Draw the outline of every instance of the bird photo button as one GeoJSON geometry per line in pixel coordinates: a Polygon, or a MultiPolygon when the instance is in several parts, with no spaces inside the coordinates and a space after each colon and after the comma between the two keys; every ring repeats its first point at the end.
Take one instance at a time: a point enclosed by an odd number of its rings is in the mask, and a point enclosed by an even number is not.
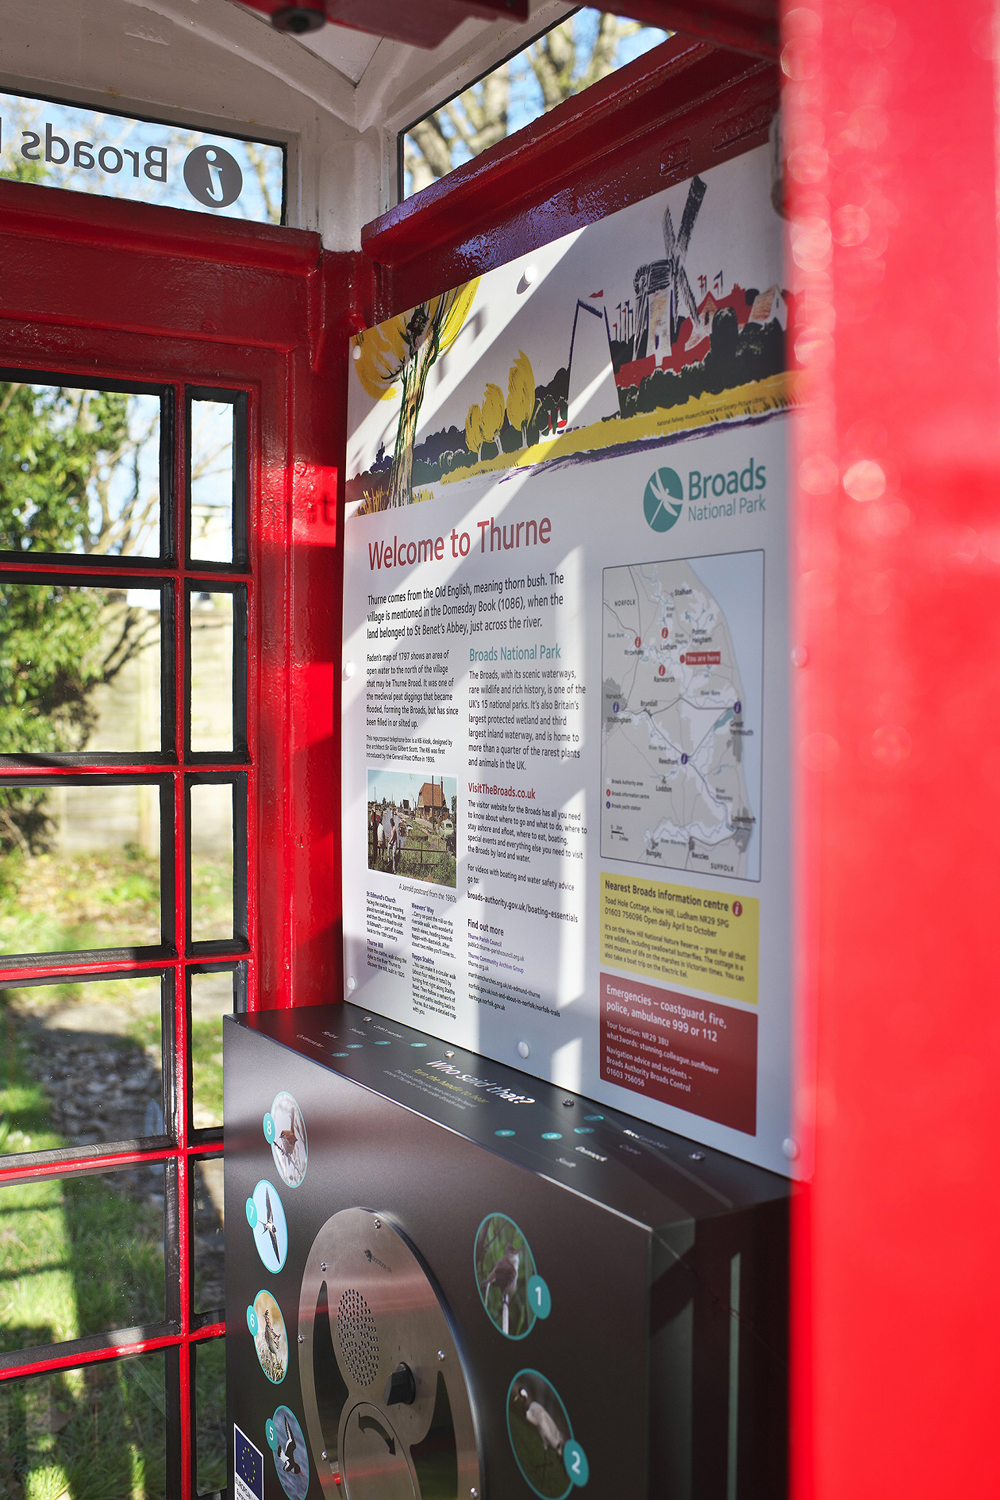
{"type": "Polygon", "coordinates": [[[277,1384],[283,1382],[288,1366],[288,1340],[284,1321],[279,1305],[271,1293],[266,1290],[260,1290],[248,1310],[247,1318],[259,1362],[264,1373],[272,1383],[277,1384]]]}
{"type": "Polygon", "coordinates": [[[509,1388],[507,1400],[507,1422],[509,1436],[515,1459],[525,1481],[540,1500],[566,1500],[575,1486],[583,1487],[589,1479],[589,1466],[583,1448],[573,1437],[572,1427],[565,1406],[551,1382],[537,1371],[524,1369],[515,1376],[509,1388]]]}
{"type": "Polygon", "coordinates": [[[263,1117],[263,1133],[270,1146],[275,1166],[287,1186],[294,1188],[300,1185],[306,1173],[308,1158],[308,1143],[304,1119],[300,1108],[291,1093],[279,1092],[275,1097],[269,1112],[263,1117]]]}
{"type": "Polygon", "coordinates": [[[546,1283],[537,1273],[533,1255],[524,1233],[514,1221],[502,1213],[494,1213],[483,1219],[476,1236],[474,1261],[478,1288],[485,1310],[496,1328],[511,1339],[521,1339],[529,1333],[537,1317],[547,1317],[551,1309],[551,1298],[546,1283]]]}
{"type": "Polygon", "coordinates": [[[278,1478],[289,1500],[304,1500],[309,1487],[310,1470],[306,1443],[300,1424],[292,1411],[287,1406],[279,1406],[266,1424],[267,1441],[272,1451],[278,1478]]]}
{"type": "Polygon", "coordinates": [[[287,1227],[283,1207],[275,1187],[266,1180],[262,1180],[257,1183],[252,1196],[246,1202],[246,1214],[261,1261],[269,1271],[276,1272],[281,1270],[285,1262],[288,1242],[287,1227]]]}

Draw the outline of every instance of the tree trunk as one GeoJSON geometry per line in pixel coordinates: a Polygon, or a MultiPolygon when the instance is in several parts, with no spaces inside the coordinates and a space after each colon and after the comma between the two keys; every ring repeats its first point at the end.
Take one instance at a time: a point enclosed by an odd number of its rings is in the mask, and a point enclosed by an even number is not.
{"type": "Polygon", "coordinates": [[[404,365],[401,377],[401,403],[393,461],[388,489],[387,508],[412,503],[412,473],[413,453],[420,407],[422,402],[429,370],[436,357],[437,343],[433,330],[429,330],[428,336],[421,342],[404,365]]]}

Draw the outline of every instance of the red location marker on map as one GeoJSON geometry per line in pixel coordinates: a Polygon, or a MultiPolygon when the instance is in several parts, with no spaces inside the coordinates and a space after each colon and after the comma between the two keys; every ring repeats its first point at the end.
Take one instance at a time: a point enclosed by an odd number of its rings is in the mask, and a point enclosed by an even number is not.
{"type": "Polygon", "coordinates": [[[658,670],[661,677],[665,675],[665,667],[661,664],[658,670]]]}
{"type": "Polygon", "coordinates": [[[661,630],[661,636],[664,640],[668,638],[669,634],[668,628],[664,627],[661,630]]]}
{"type": "Polygon", "coordinates": [[[634,642],[636,648],[641,648],[641,638],[637,636],[634,642]]]}
{"type": "Polygon", "coordinates": [[[686,664],[686,655],[682,654],[680,657],[681,664],[686,664]]]}
{"type": "Polygon", "coordinates": [[[742,903],[738,900],[733,902],[732,908],[733,914],[737,917],[741,915],[743,910],[742,903]]]}

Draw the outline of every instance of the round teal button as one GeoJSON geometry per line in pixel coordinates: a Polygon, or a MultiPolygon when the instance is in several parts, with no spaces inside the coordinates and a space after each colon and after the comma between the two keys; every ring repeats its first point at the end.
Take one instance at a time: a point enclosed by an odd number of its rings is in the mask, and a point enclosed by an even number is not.
{"type": "Polygon", "coordinates": [[[573,1438],[565,1443],[563,1451],[563,1462],[572,1484],[582,1488],[587,1483],[589,1478],[589,1465],[583,1449],[573,1438]]]}
{"type": "Polygon", "coordinates": [[[561,1132],[544,1132],[541,1139],[551,1141],[563,1139],[561,1132]]]}
{"type": "Polygon", "coordinates": [[[500,1129],[495,1131],[495,1135],[498,1137],[512,1137],[515,1135],[515,1131],[511,1129],[500,1129]]]}
{"type": "Polygon", "coordinates": [[[529,1278],[527,1284],[527,1296],[529,1306],[539,1319],[545,1319],[550,1315],[552,1303],[550,1291],[545,1280],[536,1274],[529,1278]]]}
{"type": "Polygon", "coordinates": [[[575,1127],[574,1133],[586,1135],[595,1133],[593,1127],[585,1127],[575,1127]]]}

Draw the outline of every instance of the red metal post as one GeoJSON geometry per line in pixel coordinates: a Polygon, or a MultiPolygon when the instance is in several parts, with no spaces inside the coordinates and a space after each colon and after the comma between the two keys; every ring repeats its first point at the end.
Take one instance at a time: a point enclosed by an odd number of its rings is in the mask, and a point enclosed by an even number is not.
{"type": "Polygon", "coordinates": [[[998,781],[1000,621],[1000,460],[993,6],[978,0],[941,6],[813,0],[785,14],[784,50],[793,256],[806,284],[796,342],[810,401],[799,431],[796,496],[798,855],[800,993],[803,1024],[799,1107],[814,1184],[800,1205],[795,1238],[795,1500],[912,1500],[1000,1493],[1000,1450],[996,1442],[995,1158],[1000,1112],[996,1062],[1000,1033],[992,923],[996,869],[991,823],[998,781]]]}

